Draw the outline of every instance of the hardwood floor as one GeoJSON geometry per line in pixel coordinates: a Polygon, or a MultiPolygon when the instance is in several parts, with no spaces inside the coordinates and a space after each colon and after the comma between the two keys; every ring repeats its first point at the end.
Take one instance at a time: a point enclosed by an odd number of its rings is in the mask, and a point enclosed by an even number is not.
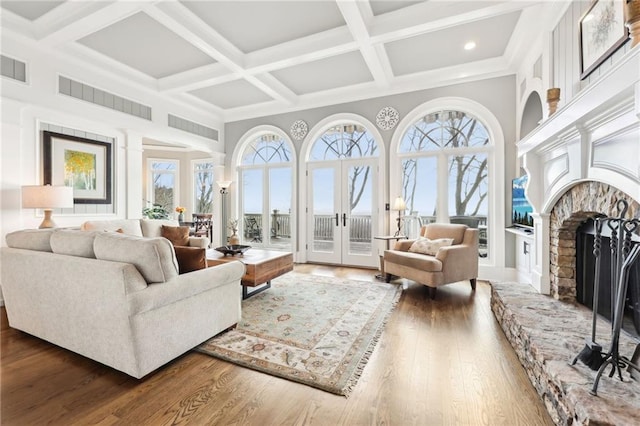
{"type": "MultiPolygon", "coordinates": [[[[234,365],[196,352],[189,352],[139,381],[95,362],[8,327],[5,308],[2,308],[1,345],[1,425],[92,424],[162,425],[166,424],[229,425],[549,425],[553,423],[494,318],[489,306],[490,288],[486,282],[478,282],[476,293],[472,293],[468,283],[449,285],[438,290],[436,301],[429,300],[427,288],[405,280],[393,281],[405,289],[353,393],[347,398],[234,365]]],[[[297,272],[373,281],[376,271],[313,265],[296,265],[297,272]]]]}

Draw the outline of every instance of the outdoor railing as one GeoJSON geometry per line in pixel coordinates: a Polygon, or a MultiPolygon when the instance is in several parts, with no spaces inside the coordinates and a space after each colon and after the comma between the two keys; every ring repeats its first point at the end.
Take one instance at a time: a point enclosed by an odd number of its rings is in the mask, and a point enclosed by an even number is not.
{"type": "MultiPolygon", "coordinates": [[[[350,240],[354,242],[366,242],[371,241],[372,237],[371,215],[354,215],[349,218],[350,224],[350,240]]],[[[314,215],[314,241],[329,241],[333,239],[333,233],[336,226],[336,215],[314,215]]],[[[272,227],[268,230],[271,237],[280,238],[291,238],[291,219],[289,213],[283,214],[275,212],[271,214],[272,227]]],[[[486,246],[487,242],[487,216],[452,216],[449,222],[466,224],[471,227],[480,229],[480,244],[486,246]]],[[[261,239],[265,238],[264,228],[261,214],[254,214],[250,213],[244,215],[244,236],[249,239],[254,238],[259,234],[261,239]],[[252,221],[253,225],[249,226],[252,221]]],[[[419,219],[418,223],[423,225],[437,221],[435,216],[410,216],[405,216],[406,221],[419,219]]],[[[342,226],[342,217],[339,217],[339,226],[342,226]]]]}

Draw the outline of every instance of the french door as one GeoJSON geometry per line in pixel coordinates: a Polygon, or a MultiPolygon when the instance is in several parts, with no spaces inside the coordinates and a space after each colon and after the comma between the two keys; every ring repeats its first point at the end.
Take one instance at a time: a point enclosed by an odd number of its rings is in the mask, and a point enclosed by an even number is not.
{"type": "Polygon", "coordinates": [[[344,159],[346,160],[326,161],[308,164],[307,261],[314,262],[369,267],[376,267],[379,259],[374,253],[373,235],[378,223],[377,200],[377,159],[344,159]]]}

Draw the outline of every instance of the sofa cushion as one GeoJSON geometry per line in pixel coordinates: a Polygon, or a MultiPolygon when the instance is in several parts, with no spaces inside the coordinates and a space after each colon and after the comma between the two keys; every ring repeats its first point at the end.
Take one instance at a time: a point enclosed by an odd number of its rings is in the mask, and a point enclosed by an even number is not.
{"type": "Polygon", "coordinates": [[[179,246],[174,247],[179,270],[179,274],[182,274],[206,268],[207,267],[206,256],[206,248],[179,246]]]}
{"type": "Polygon", "coordinates": [[[56,229],[50,228],[46,229],[32,229],[16,231],[6,235],[5,239],[8,247],[22,249],[48,252],[52,252],[50,241],[51,236],[56,229]]]}
{"type": "Polygon", "coordinates": [[[442,238],[434,240],[424,237],[419,237],[409,248],[409,252],[425,254],[435,256],[441,247],[450,246],[454,243],[452,238],[442,238]]]}
{"type": "Polygon", "coordinates": [[[162,225],[161,230],[161,236],[167,239],[175,246],[189,246],[189,234],[190,228],[187,226],[172,226],[162,225]]]}
{"type": "Polygon", "coordinates": [[[433,256],[417,253],[392,250],[386,250],[384,253],[384,261],[393,263],[427,272],[441,272],[443,267],[442,262],[433,256]]]}
{"type": "Polygon", "coordinates": [[[147,283],[162,283],[178,276],[178,266],[173,247],[169,241],[164,238],[146,238],[109,232],[103,232],[96,235],[94,242],[94,251],[97,259],[128,263],[134,264],[147,283]]]}
{"type": "Polygon", "coordinates": [[[124,234],[132,235],[142,237],[143,235],[139,219],[115,219],[113,220],[85,221],[81,226],[81,229],[85,231],[111,231],[115,232],[120,228],[124,234]]]}
{"type": "Polygon", "coordinates": [[[158,237],[162,236],[162,226],[172,226],[176,227],[179,226],[179,222],[177,220],[163,219],[140,219],[140,226],[142,230],[142,235],[146,237],[158,237]]]}
{"type": "Polygon", "coordinates": [[[92,231],[70,230],[61,229],[52,234],[50,243],[53,253],[90,258],[95,258],[95,255],[93,246],[95,237],[100,231],[92,231]]]}

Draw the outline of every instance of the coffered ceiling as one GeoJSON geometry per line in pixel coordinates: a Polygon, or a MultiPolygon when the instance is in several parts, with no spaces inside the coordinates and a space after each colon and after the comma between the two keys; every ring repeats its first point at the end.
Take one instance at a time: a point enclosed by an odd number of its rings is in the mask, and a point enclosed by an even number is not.
{"type": "Polygon", "coordinates": [[[2,1],[2,34],[27,38],[71,60],[82,61],[114,80],[125,79],[145,90],[188,103],[228,121],[433,87],[512,74],[527,51],[528,42],[536,38],[545,19],[552,19],[549,1],[368,1],[337,0],[241,1],[2,1]],[[467,42],[474,42],[476,47],[470,50],[463,48],[467,42]]]}

